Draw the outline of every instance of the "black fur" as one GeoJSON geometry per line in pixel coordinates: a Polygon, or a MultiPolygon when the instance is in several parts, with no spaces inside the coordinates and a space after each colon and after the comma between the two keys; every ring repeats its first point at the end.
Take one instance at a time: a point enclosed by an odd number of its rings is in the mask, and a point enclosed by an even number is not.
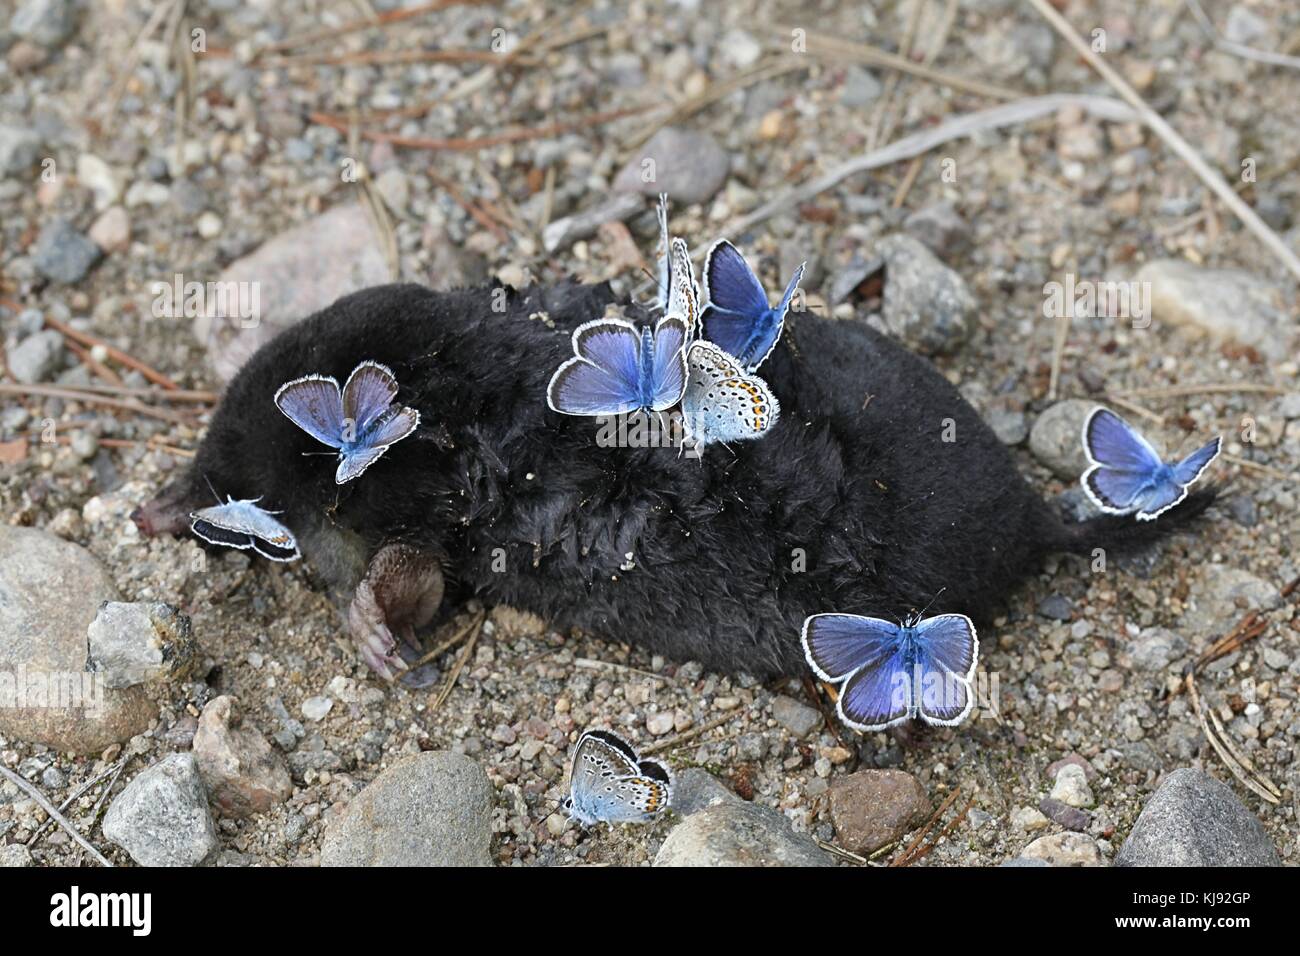
{"type": "Polygon", "coordinates": [[[379,546],[397,540],[431,550],[442,560],[453,599],[471,595],[530,610],[554,622],[725,671],[767,675],[805,671],[798,633],[806,615],[829,610],[899,616],[938,597],[931,611],[962,611],[981,621],[1048,552],[1138,545],[1166,533],[1209,505],[1214,491],[1200,491],[1155,523],[1111,517],[1069,526],[1022,480],[1007,451],[975,412],[931,365],[858,322],[794,315],[777,350],[761,370],[782,404],[780,421],[763,440],[708,447],[701,462],[668,449],[598,448],[595,421],[551,413],[544,400],[548,377],[571,351],[568,329],[603,313],[613,297],[607,286],[561,285],[509,293],[506,314],[492,311],[492,289],[437,293],[416,285],[388,285],[348,296],[265,345],[233,379],[187,479],[166,493],[172,501],[210,502],[206,479],[223,495],[263,496],[264,507],[282,508],[308,559],[346,596],[379,546]],[[301,454],[326,450],[277,411],[271,397],[282,382],[313,371],[343,379],[367,357],[391,366],[402,388],[398,400],[422,411],[418,435],[396,444],[358,480],[336,487],[333,457],[301,454]],[[948,418],[955,422],[956,442],[941,441],[948,418]],[[492,569],[497,548],[505,549],[505,573],[492,569]]]}

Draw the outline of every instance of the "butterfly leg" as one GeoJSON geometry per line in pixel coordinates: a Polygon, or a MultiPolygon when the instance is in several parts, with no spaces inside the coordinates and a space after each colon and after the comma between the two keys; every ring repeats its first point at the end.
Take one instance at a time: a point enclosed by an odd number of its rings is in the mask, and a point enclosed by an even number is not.
{"type": "Polygon", "coordinates": [[[444,590],[443,573],[436,558],[416,548],[401,544],[390,544],[380,549],[371,560],[367,572],[357,587],[347,613],[348,624],[359,653],[369,667],[386,680],[393,681],[407,669],[397,651],[396,634],[415,650],[420,649],[414,630],[429,622],[440,605],[444,590]]]}

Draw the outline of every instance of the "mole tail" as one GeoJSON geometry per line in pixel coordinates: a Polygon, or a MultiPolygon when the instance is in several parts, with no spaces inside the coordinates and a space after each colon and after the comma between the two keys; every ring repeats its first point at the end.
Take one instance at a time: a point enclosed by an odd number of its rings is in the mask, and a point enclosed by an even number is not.
{"type": "Polygon", "coordinates": [[[1123,551],[1139,549],[1175,532],[1189,527],[1216,499],[1219,489],[1211,486],[1190,493],[1179,505],[1152,521],[1140,521],[1131,515],[1102,515],[1082,522],[1072,523],[1057,522],[1053,534],[1049,536],[1050,546],[1048,550],[1086,555],[1097,549],[1123,551]]]}

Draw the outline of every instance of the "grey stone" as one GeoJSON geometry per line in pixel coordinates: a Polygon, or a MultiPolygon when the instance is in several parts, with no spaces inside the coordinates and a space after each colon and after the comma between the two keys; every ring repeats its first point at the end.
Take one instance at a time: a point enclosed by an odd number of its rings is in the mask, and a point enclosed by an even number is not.
{"type": "Polygon", "coordinates": [[[962,345],[972,333],[977,304],[961,276],[946,266],[923,244],[910,236],[895,234],[882,239],[876,249],[884,260],[886,269],[883,300],[883,319],[891,335],[909,347],[926,355],[950,353],[962,345]]]}
{"type": "Polygon", "coordinates": [[[1268,358],[1279,360],[1289,357],[1291,328],[1280,289],[1272,283],[1244,271],[1232,269],[1208,269],[1183,260],[1162,259],[1147,263],[1136,274],[1137,281],[1151,283],[1151,321],[1187,326],[1218,339],[1231,339],[1257,349],[1268,358]]]}
{"type": "Polygon", "coordinates": [[[1068,598],[1058,594],[1053,594],[1046,597],[1039,602],[1037,608],[1038,614],[1049,619],[1065,622],[1071,620],[1073,613],[1073,607],[1068,598]]]}
{"type": "Polygon", "coordinates": [[[444,751],[431,751],[405,759],[382,773],[349,803],[342,813],[328,822],[320,856],[322,866],[490,866],[489,848],[492,832],[493,787],[479,765],[466,756],[444,751]]]}
{"type": "Polygon", "coordinates": [[[0,174],[17,176],[31,169],[37,162],[41,146],[41,140],[38,134],[33,130],[6,124],[0,124],[0,174]]]}
{"type": "Polygon", "coordinates": [[[644,144],[615,178],[613,188],[620,192],[631,192],[654,196],[665,191],[675,202],[689,204],[706,202],[716,194],[726,180],[730,164],[729,156],[713,137],[706,133],[666,126],[644,144]]]}
{"type": "Polygon", "coordinates": [[[141,688],[109,689],[87,669],[87,629],[103,601],[116,599],[115,587],[98,561],[86,549],[37,529],[0,525],[0,735],[82,754],[96,754],[147,730],[157,716],[157,707],[141,688]],[[47,696],[33,697],[34,690],[52,688],[57,682],[63,706],[49,706],[47,696]],[[25,675],[25,698],[18,699],[18,689],[6,678],[20,672],[25,675]],[[70,688],[79,692],[69,697],[70,688]]]}
{"type": "Polygon", "coordinates": [[[201,315],[195,319],[195,335],[208,349],[211,364],[221,380],[228,380],[250,355],[279,332],[351,292],[390,281],[389,270],[366,213],[356,203],[347,203],[283,232],[227,267],[217,281],[255,283],[259,292],[259,315],[254,317],[201,315]]]}
{"type": "Polygon", "coordinates": [[[1056,403],[1044,411],[1034,423],[1029,436],[1029,448],[1034,457],[1060,478],[1077,480],[1088,465],[1082,439],[1083,422],[1097,403],[1080,400],[1067,400],[1056,403]]]}
{"type": "Polygon", "coordinates": [[[617,193],[591,207],[567,217],[555,220],[544,228],[542,236],[543,245],[548,252],[554,252],[568,246],[577,241],[594,235],[600,226],[610,221],[624,221],[646,208],[644,200],[640,195],[629,193],[617,193]]]}
{"type": "Polygon", "coordinates": [[[1235,4],[1229,11],[1223,30],[1224,39],[1234,43],[1253,45],[1273,31],[1268,22],[1256,14],[1243,4],[1235,4]]]}
{"type": "Polygon", "coordinates": [[[1045,859],[1037,858],[1029,858],[1021,856],[1009,859],[1004,861],[998,865],[1001,868],[1045,867],[1052,866],[1045,859]]]}
{"type": "Polygon", "coordinates": [[[245,817],[265,812],[293,795],[292,781],[282,758],[256,729],[243,724],[232,697],[220,696],[209,702],[204,708],[193,739],[193,751],[197,765],[214,803],[230,816],[245,817]]]}
{"type": "Polygon", "coordinates": [[[141,866],[195,866],[203,862],[218,846],[217,834],[207,803],[207,794],[193,754],[176,753],[170,755],[137,775],[111,804],[103,820],[103,833],[109,840],[125,850],[141,866]]]}
{"type": "Polygon", "coordinates": [[[128,603],[107,601],[103,603],[87,631],[89,651],[88,668],[103,674],[108,687],[120,689],[147,682],[183,678],[191,671],[198,653],[189,617],[172,606],[159,602],[128,603]]]}
{"type": "Polygon", "coordinates": [[[13,34],[46,47],[57,47],[69,37],[75,26],[75,20],[71,4],[66,0],[26,0],[17,9],[10,21],[9,28],[13,34]]]}
{"type": "Polygon", "coordinates": [[[784,817],[772,809],[738,801],[717,803],[689,815],[670,832],[656,855],[654,866],[740,867],[745,866],[832,866],[833,860],[808,837],[795,834],[784,817]]]}
{"type": "Polygon", "coordinates": [[[772,714],[777,723],[784,727],[797,737],[804,738],[814,732],[822,723],[822,717],[819,711],[802,703],[784,695],[778,695],[772,702],[772,714]]]}
{"type": "Polygon", "coordinates": [[[851,108],[859,108],[867,106],[874,102],[882,92],[882,84],[872,72],[865,68],[855,65],[847,68],[840,96],[841,104],[851,108]]]}
{"type": "Polygon", "coordinates": [[[1182,657],[1187,651],[1187,642],[1180,634],[1165,628],[1149,628],[1142,631],[1129,647],[1129,653],[1135,665],[1143,670],[1158,671],[1165,669],[1173,662],[1182,657]]]}
{"type": "Polygon", "coordinates": [[[63,354],[64,346],[62,335],[52,330],[42,330],[23,339],[8,355],[9,368],[15,379],[26,384],[34,384],[50,379],[59,368],[63,354]]]}
{"type": "Polygon", "coordinates": [[[971,241],[971,233],[969,225],[950,202],[943,201],[925,207],[909,215],[902,226],[905,230],[923,243],[937,255],[946,259],[960,254],[969,248],[971,241]]]}
{"type": "Polygon", "coordinates": [[[717,804],[731,802],[740,802],[740,798],[715,777],[706,771],[692,766],[675,775],[671,804],[671,809],[683,817],[717,804]]]}
{"type": "Polygon", "coordinates": [[[1169,774],[1144,807],[1116,859],[1117,865],[1166,867],[1185,866],[1281,866],[1278,855],[1268,835],[1258,820],[1237,798],[1229,787],[1199,770],[1183,768],[1169,774]]]}
{"type": "Polygon", "coordinates": [[[1024,442],[1028,435],[1029,429],[1027,418],[1022,411],[1000,407],[995,407],[985,416],[987,424],[1002,443],[1009,446],[1017,446],[1024,442]]]}
{"type": "Polygon", "coordinates": [[[67,220],[55,219],[43,228],[33,250],[32,259],[37,271],[52,281],[64,284],[72,284],[81,280],[103,255],[103,251],[90,239],[83,235],[67,220]]]}
{"type": "Polygon", "coordinates": [[[1233,520],[1245,528],[1254,527],[1258,522],[1258,507],[1251,494],[1243,492],[1229,496],[1223,503],[1233,520]]]}

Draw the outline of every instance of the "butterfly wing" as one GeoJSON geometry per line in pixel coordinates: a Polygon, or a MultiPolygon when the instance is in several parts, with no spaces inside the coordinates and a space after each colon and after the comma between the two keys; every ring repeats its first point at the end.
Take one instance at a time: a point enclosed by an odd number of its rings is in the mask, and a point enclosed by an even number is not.
{"type": "Polygon", "coordinates": [[[1100,465],[1092,465],[1081,477],[1081,483],[1087,495],[1098,508],[1109,514],[1128,514],[1132,512],[1139,497],[1151,481],[1150,475],[1144,472],[1122,471],[1100,465]]]}
{"type": "Polygon", "coordinates": [[[1174,478],[1184,486],[1190,485],[1196,481],[1220,453],[1222,441],[1221,436],[1216,436],[1213,440],[1196,450],[1173,466],[1174,478]]]}
{"type": "Polygon", "coordinates": [[[359,437],[358,441],[344,448],[336,473],[336,483],[341,485],[361,475],[367,468],[381,457],[388,447],[413,433],[420,423],[419,411],[408,407],[389,406],[376,420],[372,421],[366,433],[359,437]]]}
{"type": "Polygon", "coordinates": [[[1122,418],[1109,410],[1099,407],[1088,416],[1083,429],[1083,441],[1086,453],[1092,465],[1081,477],[1081,483],[1087,496],[1105,513],[1126,514],[1132,512],[1138,498],[1154,481],[1163,464],[1159,455],[1146,439],[1122,418]]]}
{"type": "Polygon", "coordinates": [[[342,398],[337,380],[332,377],[312,374],[285,383],[275,393],[274,402],[284,415],[317,440],[336,449],[341,447],[344,428],[344,415],[342,398]]]}
{"type": "Polygon", "coordinates": [[[896,624],[876,618],[852,614],[823,613],[808,617],[804,623],[801,640],[809,666],[821,679],[830,682],[842,681],[861,668],[881,661],[896,651],[899,645],[900,629],[896,624]]]}
{"type": "Polygon", "coordinates": [[[918,715],[928,723],[951,726],[961,723],[973,709],[974,695],[971,684],[975,671],[978,654],[978,639],[974,625],[966,616],[958,614],[942,614],[917,623],[914,628],[916,652],[914,678],[914,696],[918,715]]]}
{"type": "Polygon", "coordinates": [[[661,312],[666,315],[669,311],[669,300],[672,286],[671,247],[668,228],[668,194],[660,193],[658,202],[657,211],[660,236],[657,252],[657,263],[658,299],[661,312]]]}
{"type": "Polygon", "coordinates": [[[846,725],[863,732],[874,732],[907,721],[913,714],[912,677],[901,649],[897,648],[891,653],[855,671],[843,684],[837,703],[837,713],[846,725]]]}
{"type": "MultiPolygon", "coordinates": [[[[728,240],[723,239],[715,243],[711,248],[706,259],[704,274],[706,304],[724,312],[754,318],[767,311],[769,307],[766,292],[742,255],[728,240]]],[[[717,342],[717,344],[730,352],[725,343],[717,342]]]]}
{"type": "Polygon", "coordinates": [[[682,398],[683,421],[688,436],[699,448],[713,442],[761,438],[775,423],[779,415],[779,404],[763,380],[744,372],[733,357],[710,343],[696,340],[687,353],[687,386],[682,398]]]}
{"type": "Polygon", "coordinates": [[[620,319],[601,319],[581,324],[573,333],[574,357],[564,362],[552,377],[547,390],[548,407],[562,414],[587,416],[614,415],[634,411],[640,407],[640,360],[641,334],[633,324],[620,319]]]}
{"type": "Polygon", "coordinates": [[[198,536],[211,543],[243,549],[253,548],[263,555],[278,561],[290,561],[300,556],[294,534],[269,512],[259,507],[254,500],[228,500],[225,504],[199,510],[191,514],[191,528],[198,536]]]}
{"type": "Polygon", "coordinates": [[[803,275],[806,263],[801,263],[793,275],[777,307],[768,311],[760,322],[744,354],[740,357],[747,370],[751,373],[764,363],[774,349],[783,331],[785,318],[803,275]]]}
{"type": "Polygon", "coordinates": [[[343,412],[345,420],[353,423],[354,434],[359,436],[365,433],[377,419],[387,411],[398,393],[398,384],[391,370],[378,362],[367,360],[358,365],[350,375],[342,391],[343,412]]]}
{"type": "Polygon", "coordinates": [[[669,315],[659,321],[655,328],[651,391],[653,397],[652,410],[663,411],[677,404],[681,399],[686,387],[686,347],[689,336],[689,326],[680,316],[669,315]]]}
{"type": "Polygon", "coordinates": [[[1086,453],[1093,463],[1118,470],[1132,472],[1153,473],[1162,463],[1160,456],[1145,438],[1122,418],[1109,410],[1099,407],[1093,411],[1085,422],[1083,436],[1086,453]]]}
{"type": "Polygon", "coordinates": [[[688,247],[682,238],[671,239],[671,269],[669,277],[669,294],[666,306],[665,314],[681,316],[685,320],[691,337],[695,334],[699,317],[699,292],[688,247]]]}
{"type": "Polygon", "coordinates": [[[671,794],[671,775],[662,764],[654,760],[638,761],[635,751],[621,738],[609,731],[597,730],[584,733],[576,748],[570,776],[570,802],[572,815],[586,825],[602,822],[646,822],[668,806],[671,794]]]}

